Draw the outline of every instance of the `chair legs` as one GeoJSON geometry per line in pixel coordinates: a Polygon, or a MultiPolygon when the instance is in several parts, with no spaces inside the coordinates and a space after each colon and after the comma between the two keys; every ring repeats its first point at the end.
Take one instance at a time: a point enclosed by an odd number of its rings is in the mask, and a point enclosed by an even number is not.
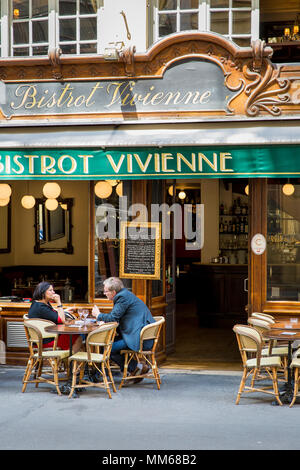
{"type": "Polygon", "coordinates": [[[113,392],[116,393],[116,389],[110,368],[109,362],[101,362],[101,368],[99,368],[97,364],[93,362],[90,365],[96,368],[97,371],[101,374],[103,381],[99,383],[91,382],[83,378],[84,374],[84,367],[86,363],[85,361],[80,362],[80,361],[73,360],[72,377],[72,381],[70,394],[69,394],[68,398],[72,397],[75,389],[78,388],[92,387],[103,388],[105,389],[109,397],[112,398],[110,387],[110,383],[112,384],[113,392]],[[109,382],[107,379],[105,368],[107,369],[109,377],[109,382]],[[79,372],[79,381],[76,385],[77,378],[79,372]]]}
{"type": "Polygon", "coordinates": [[[245,389],[245,393],[256,392],[261,392],[270,394],[274,395],[279,405],[282,405],[279,394],[278,385],[277,372],[276,367],[270,367],[271,371],[267,370],[269,375],[272,380],[272,387],[255,387],[255,381],[259,375],[259,371],[256,367],[251,371],[244,367],[243,374],[240,384],[235,404],[238,405],[242,394],[245,389]],[[252,371],[252,374],[250,386],[246,387],[246,381],[252,371]],[[272,391],[268,390],[268,389],[272,388],[272,391]]]}
{"type": "Polygon", "coordinates": [[[56,358],[48,358],[49,363],[52,371],[53,379],[52,381],[41,376],[43,368],[43,358],[37,358],[31,357],[28,361],[25,372],[23,378],[23,382],[22,393],[25,392],[28,383],[35,383],[36,389],[40,383],[47,383],[55,385],[58,394],[61,395],[60,388],[59,390],[59,385],[58,370],[60,361],[56,358]],[[34,378],[30,381],[30,376],[35,368],[34,374],[34,378]]]}
{"type": "Polygon", "coordinates": [[[161,380],[158,370],[157,363],[155,357],[155,353],[150,354],[151,359],[149,359],[143,354],[139,354],[133,351],[123,351],[125,356],[124,361],[124,370],[122,379],[118,389],[121,389],[125,381],[135,380],[135,376],[129,377],[127,376],[128,370],[128,366],[132,359],[136,359],[138,362],[141,358],[149,367],[149,371],[145,374],[140,374],[137,378],[147,378],[154,379],[156,382],[158,390],[160,390],[161,380]]]}
{"type": "Polygon", "coordinates": [[[294,404],[296,400],[298,394],[299,384],[299,368],[297,367],[295,367],[294,380],[294,389],[293,398],[289,406],[290,407],[292,407],[294,404]]]}

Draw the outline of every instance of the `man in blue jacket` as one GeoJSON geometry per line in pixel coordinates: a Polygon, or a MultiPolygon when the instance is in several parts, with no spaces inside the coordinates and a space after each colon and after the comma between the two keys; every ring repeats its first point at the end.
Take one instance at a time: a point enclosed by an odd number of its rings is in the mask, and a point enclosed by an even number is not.
{"type": "MultiPolygon", "coordinates": [[[[113,301],[114,305],[112,311],[108,314],[101,314],[97,306],[94,306],[92,313],[98,321],[111,322],[119,322],[118,330],[119,334],[116,338],[111,350],[111,359],[119,365],[122,373],[124,369],[124,355],[120,354],[120,350],[130,349],[138,352],[140,345],[140,333],[143,327],[155,321],[150,311],[143,301],[138,298],[131,292],[125,288],[121,280],[115,277],[110,277],[104,281],[104,293],[108,299],[113,301]]],[[[131,360],[128,366],[128,371],[130,375],[136,375],[145,374],[149,369],[147,365],[138,364],[135,360],[131,360]]],[[[151,349],[153,345],[153,340],[144,340],[143,349],[151,349]]],[[[137,383],[143,379],[138,377],[134,382],[137,383]]]]}

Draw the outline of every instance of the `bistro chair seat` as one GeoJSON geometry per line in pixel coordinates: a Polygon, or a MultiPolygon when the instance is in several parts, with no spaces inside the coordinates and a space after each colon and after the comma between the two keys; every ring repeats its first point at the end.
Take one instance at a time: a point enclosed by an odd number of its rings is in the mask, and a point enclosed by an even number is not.
{"type": "Polygon", "coordinates": [[[23,380],[23,385],[22,392],[25,392],[28,383],[35,383],[37,388],[40,383],[47,383],[55,386],[58,394],[61,394],[59,387],[59,379],[58,374],[61,362],[66,360],[69,355],[69,351],[67,350],[61,351],[56,349],[58,335],[56,334],[46,332],[45,329],[48,326],[55,325],[53,322],[41,319],[29,319],[24,321],[24,326],[29,348],[29,357],[23,380]],[[54,344],[52,349],[43,350],[43,340],[44,338],[54,339],[54,344]],[[30,379],[31,373],[34,373],[34,377],[30,379]],[[46,368],[46,363],[48,366],[48,371],[46,368]],[[49,374],[49,366],[51,371],[49,374]]]}
{"type": "Polygon", "coordinates": [[[155,323],[149,324],[142,328],[140,335],[140,347],[138,351],[128,350],[122,350],[121,353],[125,355],[124,366],[124,371],[122,379],[118,389],[121,389],[124,384],[124,382],[137,379],[137,376],[131,376],[127,374],[129,364],[134,358],[137,362],[141,361],[145,363],[149,368],[147,373],[138,375],[138,379],[144,378],[155,379],[158,389],[160,389],[161,379],[158,371],[157,364],[155,357],[155,352],[162,327],[165,321],[164,317],[160,316],[155,316],[155,323]],[[145,340],[150,340],[153,339],[153,345],[151,350],[143,350],[143,344],[145,340]]]}
{"type": "Polygon", "coordinates": [[[263,341],[261,333],[251,326],[247,325],[235,325],[232,330],[235,332],[243,364],[243,373],[235,404],[238,404],[243,393],[259,392],[274,395],[278,403],[282,405],[279,395],[277,375],[277,371],[281,366],[281,358],[278,356],[261,357],[263,341]],[[272,380],[272,385],[260,386],[261,387],[256,386],[256,381],[261,372],[266,374],[265,379],[267,377],[272,380]],[[250,384],[246,386],[246,381],[251,378],[250,384]],[[255,357],[249,357],[249,355],[254,356],[255,357]]]}
{"type": "Polygon", "coordinates": [[[116,389],[112,375],[110,365],[110,355],[113,342],[116,334],[116,329],[119,323],[113,322],[102,325],[87,335],[86,343],[86,352],[79,351],[68,358],[73,363],[72,372],[72,384],[69,398],[71,398],[76,388],[91,387],[104,388],[111,399],[110,383],[114,392],[116,392],[116,389]],[[102,378],[102,382],[93,382],[84,378],[84,367],[86,364],[96,369],[102,378]],[[106,369],[110,380],[108,381],[106,374],[106,369]],[[78,383],[76,383],[77,377],[79,373],[79,378],[78,383]],[[100,347],[102,351],[100,354],[100,347]]]}

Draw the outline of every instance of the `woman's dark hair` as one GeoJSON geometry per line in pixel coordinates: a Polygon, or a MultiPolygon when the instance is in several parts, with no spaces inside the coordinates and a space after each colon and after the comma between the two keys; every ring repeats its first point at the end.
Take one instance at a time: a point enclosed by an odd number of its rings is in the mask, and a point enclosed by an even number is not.
{"type": "Polygon", "coordinates": [[[43,300],[46,292],[52,284],[51,284],[48,282],[44,281],[44,282],[39,283],[35,289],[33,295],[33,300],[43,300]]]}

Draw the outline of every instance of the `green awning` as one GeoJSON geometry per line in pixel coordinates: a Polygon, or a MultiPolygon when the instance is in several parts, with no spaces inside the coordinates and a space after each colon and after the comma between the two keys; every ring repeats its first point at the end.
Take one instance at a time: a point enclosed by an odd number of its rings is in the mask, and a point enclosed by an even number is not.
{"type": "Polygon", "coordinates": [[[56,180],[66,179],[70,180],[129,179],[150,179],[157,178],[161,179],[196,178],[217,178],[300,177],[300,145],[276,145],[252,146],[196,146],[136,147],[107,148],[103,149],[96,148],[35,149],[18,149],[0,150],[0,179],[13,180],[21,179],[56,180]]]}

